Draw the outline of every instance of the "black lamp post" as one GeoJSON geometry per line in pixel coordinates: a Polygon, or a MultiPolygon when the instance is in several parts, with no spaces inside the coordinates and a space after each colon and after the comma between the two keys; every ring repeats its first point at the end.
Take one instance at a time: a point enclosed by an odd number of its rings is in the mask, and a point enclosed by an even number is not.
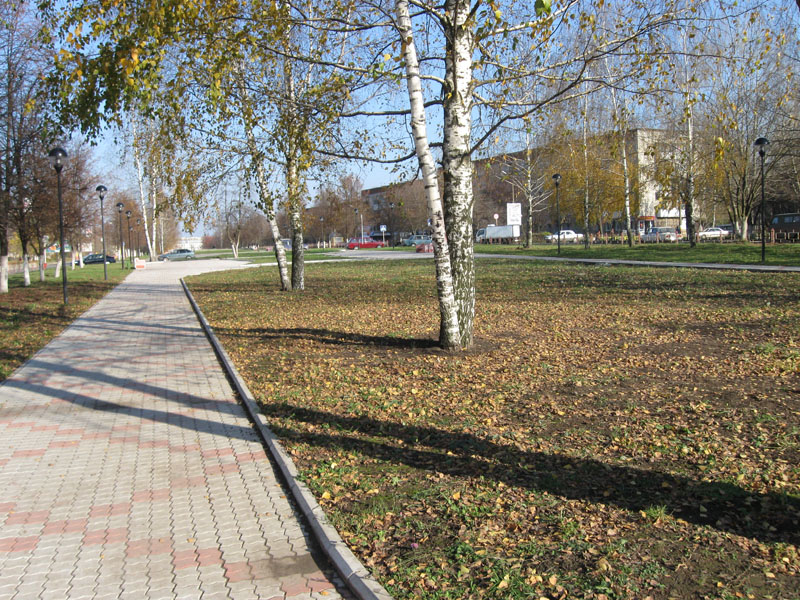
{"type": "Polygon", "coordinates": [[[140,251],[140,237],[141,219],[137,217],[136,222],[137,230],[137,237],[136,254],[137,258],[140,251]]]}
{"type": "Polygon", "coordinates": [[[353,229],[354,233],[354,237],[356,237],[358,229],[357,228],[356,216],[360,213],[359,212],[358,208],[354,208],[354,225],[353,229]]]}
{"type": "Polygon", "coordinates": [[[132,230],[130,223],[130,218],[132,214],[131,210],[126,210],[125,215],[127,219],[129,243],[129,267],[132,268],[133,266],[133,257],[132,238],[131,234],[132,230]]]}
{"type": "Polygon", "coordinates": [[[390,239],[392,248],[395,246],[395,241],[394,220],[394,216],[393,216],[395,204],[394,202],[389,202],[390,216],[389,222],[390,232],[391,238],[390,239]]]}
{"type": "Polygon", "coordinates": [[[556,205],[557,219],[557,253],[560,254],[560,217],[559,194],[559,186],[561,179],[561,174],[555,174],[552,176],[555,186],[556,205]]]}
{"type": "Polygon", "coordinates": [[[120,259],[121,265],[124,270],[125,267],[124,244],[124,240],[122,227],[121,218],[124,205],[122,202],[118,202],[116,205],[118,212],[119,236],[120,259]]]}
{"type": "Polygon", "coordinates": [[[59,212],[60,255],[62,266],[62,277],[63,299],[64,305],[68,304],[67,280],[64,243],[63,203],[62,196],[61,172],[67,157],[66,151],[59,147],[51,149],[48,155],[52,165],[57,173],[57,189],[59,212]]]}
{"type": "Polygon", "coordinates": [[[765,263],[765,249],[766,251],[765,238],[766,231],[765,222],[765,202],[764,183],[765,179],[764,170],[764,162],[766,150],[766,146],[770,143],[766,138],[760,137],[753,144],[758,148],[758,152],[760,157],[761,181],[761,262],[765,263]]]}
{"type": "Polygon", "coordinates": [[[107,272],[106,249],[106,242],[104,230],[104,210],[103,203],[104,197],[107,191],[106,187],[102,185],[98,185],[96,188],[96,192],[98,193],[100,201],[101,221],[102,254],[103,256],[104,280],[108,280],[107,272]]]}

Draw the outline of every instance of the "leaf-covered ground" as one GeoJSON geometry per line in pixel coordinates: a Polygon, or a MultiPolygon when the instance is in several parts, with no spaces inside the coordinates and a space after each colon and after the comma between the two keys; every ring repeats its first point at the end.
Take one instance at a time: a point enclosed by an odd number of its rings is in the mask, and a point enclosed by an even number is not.
{"type": "Polygon", "coordinates": [[[357,555],[396,598],[718,598],[800,598],[800,302],[800,276],[683,270],[572,266],[481,259],[477,264],[476,345],[468,353],[450,354],[437,349],[438,319],[431,261],[308,265],[305,293],[280,293],[272,270],[220,273],[190,280],[192,291],[328,515],[357,555]]]}

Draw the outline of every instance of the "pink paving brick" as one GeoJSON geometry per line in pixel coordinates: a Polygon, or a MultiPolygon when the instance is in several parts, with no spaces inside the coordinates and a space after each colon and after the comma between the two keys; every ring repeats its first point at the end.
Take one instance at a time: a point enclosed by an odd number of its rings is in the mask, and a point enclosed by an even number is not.
{"type": "Polygon", "coordinates": [[[210,548],[208,549],[199,549],[197,552],[197,561],[200,567],[215,565],[219,565],[223,563],[222,558],[222,554],[218,548],[210,548]]]}
{"type": "Polygon", "coordinates": [[[188,445],[170,445],[169,447],[171,452],[182,452],[186,453],[199,451],[202,447],[198,444],[194,444],[188,445]]]}
{"type": "Polygon", "coordinates": [[[49,517],[51,511],[36,511],[32,512],[18,512],[9,514],[5,522],[6,526],[10,525],[21,524],[45,523],[49,517]]]}
{"type": "Polygon", "coordinates": [[[32,433],[33,432],[46,431],[57,430],[61,427],[58,425],[38,425],[31,428],[32,433]]]}
{"type": "Polygon", "coordinates": [[[239,465],[235,463],[230,463],[222,465],[212,465],[205,467],[205,471],[207,475],[215,475],[223,473],[228,473],[235,472],[239,470],[239,465]]]}
{"type": "Polygon", "coordinates": [[[306,594],[311,591],[308,585],[304,582],[284,582],[281,586],[281,590],[285,593],[287,597],[295,596],[303,594],[306,594]]]}
{"type": "Polygon", "coordinates": [[[252,580],[252,576],[249,564],[245,560],[244,562],[226,563],[224,564],[225,576],[231,584],[240,581],[252,580]]]}
{"type": "Polygon", "coordinates": [[[13,537],[0,539],[0,552],[23,552],[35,549],[39,540],[39,536],[30,536],[26,537],[13,537]]]}
{"type": "Polygon", "coordinates": [[[86,431],[85,429],[73,428],[68,429],[60,429],[56,433],[56,435],[76,435],[85,433],[86,431]]]}
{"type": "Polygon", "coordinates": [[[308,586],[312,592],[321,592],[327,590],[333,589],[335,587],[325,576],[322,572],[317,572],[319,573],[309,576],[308,582],[308,586]]]}
{"type": "Polygon", "coordinates": [[[16,507],[16,503],[14,502],[0,502],[0,513],[7,513],[11,511],[16,507]]]}
{"type": "Polygon", "coordinates": [[[131,503],[118,503],[116,504],[95,506],[90,509],[90,518],[112,516],[129,513],[131,508],[131,503]]]}
{"type": "Polygon", "coordinates": [[[111,528],[105,531],[107,534],[105,540],[105,544],[109,544],[122,542],[126,542],[128,539],[128,529],[124,527],[120,528],[111,528]]]}
{"type": "Polygon", "coordinates": [[[9,428],[27,428],[32,427],[38,425],[38,423],[34,422],[19,422],[15,421],[10,423],[6,426],[9,428]]]}
{"type": "Polygon", "coordinates": [[[106,537],[106,530],[96,530],[85,533],[83,540],[83,544],[87,546],[103,544],[106,537]]]}
{"type": "Polygon", "coordinates": [[[127,436],[125,437],[114,437],[110,438],[109,443],[113,444],[130,443],[138,443],[139,439],[137,436],[127,436]]]}
{"type": "Polygon", "coordinates": [[[46,523],[41,535],[59,535],[65,533],[72,533],[84,531],[88,523],[88,519],[75,519],[69,520],[50,521],[46,523]]]}
{"type": "Polygon", "coordinates": [[[266,451],[261,451],[259,452],[254,452],[240,453],[236,455],[236,459],[240,464],[250,462],[266,459],[266,451]]]}
{"type": "Polygon", "coordinates": [[[141,442],[139,445],[140,448],[151,448],[164,447],[169,446],[169,442],[165,440],[160,440],[156,441],[149,441],[141,442]]]}
{"type": "Polygon", "coordinates": [[[189,550],[177,551],[173,553],[173,565],[175,570],[179,570],[198,566],[197,553],[192,549],[189,550]]]}
{"type": "Polygon", "coordinates": [[[90,440],[106,438],[110,437],[111,434],[107,432],[95,432],[93,433],[85,433],[81,436],[82,440],[90,440]]]}
{"type": "Polygon", "coordinates": [[[41,456],[46,453],[47,449],[41,448],[42,449],[20,450],[15,451],[12,455],[12,458],[32,457],[37,456],[41,456]]]}
{"type": "Polygon", "coordinates": [[[204,457],[223,456],[232,455],[234,452],[232,448],[223,448],[221,449],[215,449],[203,451],[201,454],[204,457]]]}
{"type": "Polygon", "coordinates": [[[53,441],[48,444],[48,448],[63,448],[67,447],[76,446],[79,444],[79,440],[67,440],[65,441],[53,441]]]}

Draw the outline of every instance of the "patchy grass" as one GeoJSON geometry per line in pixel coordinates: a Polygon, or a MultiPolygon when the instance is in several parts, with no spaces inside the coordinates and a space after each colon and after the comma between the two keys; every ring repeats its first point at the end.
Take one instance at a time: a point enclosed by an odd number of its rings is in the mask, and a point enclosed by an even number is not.
{"type": "Polygon", "coordinates": [[[797,598],[800,587],[800,413],[800,275],[535,264],[494,259],[477,262],[476,347],[460,354],[437,349],[438,316],[431,261],[397,261],[309,266],[304,293],[278,293],[270,276],[256,271],[211,274],[190,280],[191,289],[316,496],[351,548],[396,598],[653,598],[797,598]]]}
{"type": "MultiPolygon", "coordinates": [[[[560,256],[570,258],[608,259],[671,262],[742,264],[761,264],[761,248],[759,243],[711,242],[702,242],[691,248],[688,243],[637,244],[632,249],[623,244],[593,245],[587,250],[580,244],[562,244],[560,256]]],[[[537,244],[528,249],[506,245],[476,244],[475,251],[479,253],[510,254],[518,254],[540,256],[558,256],[556,246],[551,244],[537,244]]],[[[777,266],[800,266],[800,244],[783,244],[768,245],[766,249],[766,264],[777,266]]]]}
{"type": "Polygon", "coordinates": [[[64,308],[61,277],[54,279],[54,269],[48,269],[45,282],[38,282],[38,271],[31,273],[32,285],[27,288],[23,287],[22,275],[12,275],[9,279],[9,293],[0,297],[0,380],[4,380],[19,366],[53,338],[109,291],[131,271],[122,269],[120,264],[108,264],[108,282],[103,279],[103,264],[67,269],[69,306],[64,308]]]}
{"type": "MultiPolygon", "coordinates": [[[[209,249],[196,251],[197,259],[223,259],[249,261],[255,263],[261,263],[276,262],[274,251],[244,249],[240,250],[238,259],[234,259],[232,250],[228,249],[209,249]]],[[[340,258],[342,254],[338,249],[323,249],[311,248],[304,251],[304,256],[306,261],[311,261],[335,258],[340,258]]],[[[286,251],[287,261],[291,262],[292,251],[286,251]]]]}

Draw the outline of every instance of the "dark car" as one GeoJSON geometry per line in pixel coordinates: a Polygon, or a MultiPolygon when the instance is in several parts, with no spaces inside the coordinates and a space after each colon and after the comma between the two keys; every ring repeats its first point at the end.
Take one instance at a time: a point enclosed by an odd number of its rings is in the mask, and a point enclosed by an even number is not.
{"type": "MultiPolygon", "coordinates": [[[[83,264],[103,264],[103,255],[99,253],[97,254],[89,254],[83,258],[83,264]]],[[[116,261],[115,257],[106,255],[105,260],[106,263],[115,263],[116,261]]]]}

